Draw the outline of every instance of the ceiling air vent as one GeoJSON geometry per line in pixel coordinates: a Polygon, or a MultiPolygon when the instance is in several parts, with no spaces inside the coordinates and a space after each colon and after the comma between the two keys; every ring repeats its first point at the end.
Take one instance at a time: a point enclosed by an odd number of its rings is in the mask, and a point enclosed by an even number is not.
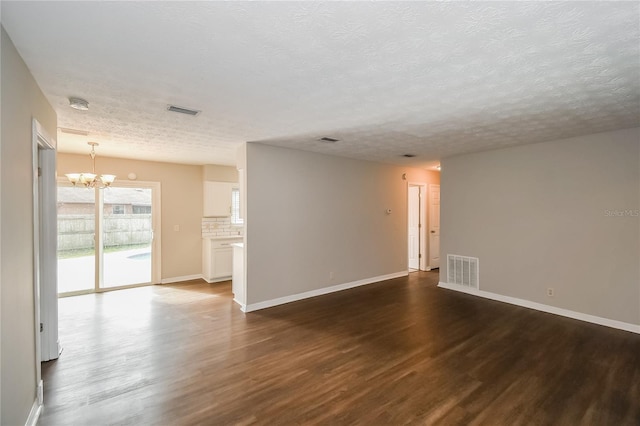
{"type": "Polygon", "coordinates": [[[59,128],[59,130],[63,133],[81,136],[87,136],[90,134],[86,131],[81,130],[66,128],[59,128]]]}
{"type": "Polygon", "coordinates": [[[173,105],[168,105],[167,108],[168,111],[184,114],[194,116],[196,116],[202,111],[190,109],[173,105]]]}
{"type": "Polygon", "coordinates": [[[322,137],[319,141],[327,143],[334,143],[339,141],[338,139],[327,137],[322,137]]]}

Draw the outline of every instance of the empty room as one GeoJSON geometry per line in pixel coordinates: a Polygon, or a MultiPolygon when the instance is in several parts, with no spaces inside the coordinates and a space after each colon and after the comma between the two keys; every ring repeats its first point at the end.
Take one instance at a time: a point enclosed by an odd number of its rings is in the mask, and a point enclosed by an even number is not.
{"type": "Polygon", "coordinates": [[[1,1],[0,267],[0,425],[250,425],[273,424],[292,425],[640,425],[640,4],[636,2],[201,2],[1,1]]]}

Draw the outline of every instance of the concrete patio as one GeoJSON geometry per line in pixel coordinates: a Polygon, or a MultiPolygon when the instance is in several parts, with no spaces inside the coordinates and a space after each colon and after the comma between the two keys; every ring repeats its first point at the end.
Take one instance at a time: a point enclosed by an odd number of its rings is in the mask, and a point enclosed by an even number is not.
{"type": "MultiPolygon", "coordinates": [[[[104,267],[103,288],[145,283],[151,282],[151,247],[138,248],[107,253],[104,254],[104,267]]],[[[66,293],[93,289],[95,280],[95,256],[91,255],[72,258],[58,259],[58,293],[66,293]]]]}

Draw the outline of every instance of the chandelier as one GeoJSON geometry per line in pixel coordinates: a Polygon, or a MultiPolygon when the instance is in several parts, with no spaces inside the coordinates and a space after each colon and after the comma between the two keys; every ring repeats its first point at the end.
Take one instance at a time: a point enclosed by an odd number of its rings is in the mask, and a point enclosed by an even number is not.
{"type": "Polygon", "coordinates": [[[65,175],[71,183],[75,186],[79,184],[88,188],[102,188],[109,187],[114,181],[116,177],[115,175],[105,174],[97,176],[95,172],[95,159],[96,155],[95,151],[95,147],[99,145],[97,142],[87,142],[91,147],[90,157],[92,162],[92,173],[70,173],[65,175]]]}

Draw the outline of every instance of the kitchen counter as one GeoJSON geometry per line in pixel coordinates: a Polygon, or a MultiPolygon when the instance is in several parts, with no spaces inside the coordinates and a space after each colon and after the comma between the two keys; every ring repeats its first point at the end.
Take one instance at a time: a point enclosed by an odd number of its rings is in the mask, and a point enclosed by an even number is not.
{"type": "Polygon", "coordinates": [[[234,235],[230,236],[203,236],[202,239],[217,240],[240,239],[239,240],[243,239],[243,235],[234,235]]]}
{"type": "Polygon", "coordinates": [[[203,278],[210,283],[226,281],[232,278],[233,268],[233,254],[234,248],[230,246],[234,243],[242,242],[243,236],[212,236],[210,237],[203,237],[202,242],[202,252],[203,278]]]}

